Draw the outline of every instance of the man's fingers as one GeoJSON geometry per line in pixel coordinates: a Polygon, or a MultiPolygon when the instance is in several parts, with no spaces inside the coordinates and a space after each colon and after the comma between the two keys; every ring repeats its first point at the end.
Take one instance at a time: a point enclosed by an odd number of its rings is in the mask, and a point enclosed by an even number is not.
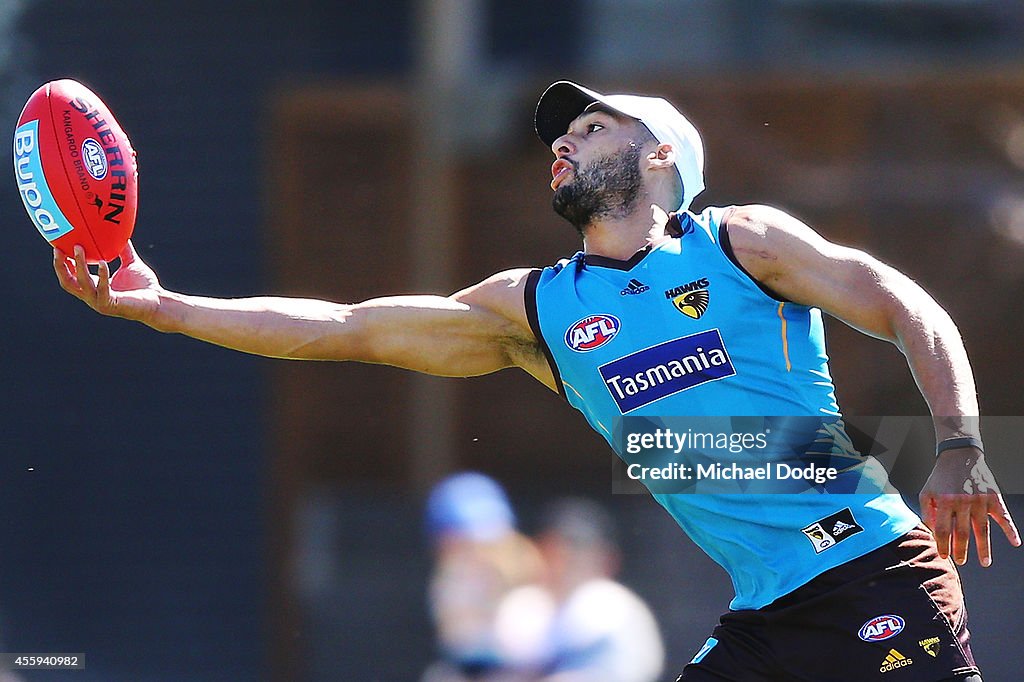
{"type": "Polygon", "coordinates": [[[950,554],[950,540],[952,528],[952,509],[950,506],[939,504],[937,499],[933,515],[933,525],[931,526],[936,540],[938,552],[941,558],[948,558],[950,554]]]}
{"type": "Polygon", "coordinates": [[[997,495],[995,502],[990,505],[988,512],[1002,529],[1007,538],[1014,547],[1019,547],[1022,543],[1021,537],[1017,528],[1009,512],[1001,495],[997,495]]]}
{"type": "Polygon", "coordinates": [[[110,296],[110,275],[109,266],[106,262],[101,260],[98,266],[98,281],[97,286],[98,302],[104,306],[109,302],[110,296]]]}
{"type": "Polygon", "coordinates": [[[982,566],[986,567],[992,564],[991,551],[990,529],[987,512],[983,509],[975,509],[972,514],[971,521],[976,542],[976,548],[979,561],[982,566]]]}
{"type": "Polygon", "coordinates": [[[952,550],[954,561],[959,565],[964,565],[967,560],[972,527],[972,510],[968,503],[958,503],[954,509],[954,531],[952,539],[952,550]]]}
{"type": "Polygon", "coordinates": [[[75,246],[75,279],[78,280],[78,285],[82,292],[91,296],[96,293],[96,289],[92,283],[92,275],[89,271],[89,265],[85,261],[85,249],[79,246],[75,246]]]}
{"type": "Polygon", "coordinates": [[[74,248],[75,262],[75,274],[79,288],[84,295],[91,300],[95,298],[96,292],[94,283],[86,261],[84,248],[76,245],[74,248]]]}
{"type": "Polygon", "coordinates": [[[54,269],[61,287],[66,291],[74,295],[78,295],[78,286],[74,276],[69,266],[69,257],[57,248],[54,248],[54,269]]]}
{"type": "Polygon", "coordinates": [[[936,519],[936,510],[934,498],[926,492],[922,491],[919,496],[919,501],[922,519],[927,526],[934,531],[936,519]]]}

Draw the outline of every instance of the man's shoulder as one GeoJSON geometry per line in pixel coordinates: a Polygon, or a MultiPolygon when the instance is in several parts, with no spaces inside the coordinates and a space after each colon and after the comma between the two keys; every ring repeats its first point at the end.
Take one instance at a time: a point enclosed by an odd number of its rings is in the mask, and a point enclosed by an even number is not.
{"type": "Polygon", "coordinates": [[[813,232],[784,210],[764,204],[748,204],[729,207],[721,216],[722,240],[727,239],[731,250],[739,261],[742,267],[758,271],[763,262],[774,263],[786,252],[795,240],[806,242],[813,232]]]}
{"type": "Polygon", "coordinates": [[[578,251],[572,255],[572,256],[560,259],[553,264],[552,265],[541,268],[541,272],[549,271],[553,274],[557,274],[567,268],[575,265],[582,261],[584,256],[583,251],[578,251]]]}
{"type": "Polygon", "coordinates": [[[533,287],[542,286],[547,284],[554,280],[570,276],[578,268],[579,264],[583,262],[583,252],[580,251],[569,257],[560,259],[553,264],[535,269],[531,275],[531,283],[533,287]]]}
{"type": "Polygon", "coordinates": [[[744,204],[742,205],[734,205],[722,208],[720,220],[731,232],[748,232],[761,235],[769,228],[776,228],[788,225],[796,219],[785,210],[766,204],[744,204]]]}
{"type": "Polygon", "coordinates": [[[486,307],[502,307],[517,300],[522,301],[523,292],[528,285],[532,275],[538,269],[527,267],[509,269],[492,274],[475,284],[453,294],[452,298],[469,303],[491,304],[486,307]]]}

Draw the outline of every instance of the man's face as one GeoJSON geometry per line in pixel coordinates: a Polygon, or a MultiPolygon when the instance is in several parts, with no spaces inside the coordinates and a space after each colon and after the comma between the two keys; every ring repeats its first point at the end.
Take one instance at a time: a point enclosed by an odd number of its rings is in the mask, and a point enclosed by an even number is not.
{"type": "Polygon", "coordinates": [[[556,159],[552,167],[553,209],[581,232],[595,220],[626,215],[635,207],[641,188],[640,162],[642,151],[639,135],[641,124],[625,117],[599,109],[586,112],[574,120],[566,134],[555,140],[552,146],[556,159]]]}

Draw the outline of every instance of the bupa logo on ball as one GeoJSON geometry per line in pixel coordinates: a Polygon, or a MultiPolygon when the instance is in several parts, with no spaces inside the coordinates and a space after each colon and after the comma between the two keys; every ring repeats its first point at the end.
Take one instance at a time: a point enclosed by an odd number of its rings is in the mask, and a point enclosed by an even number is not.
{"type": "Polygon", "coordinates": [[[92,138],[88,138],[83,141],[81,148],[81,156],[84,161],[86,169],[90,175],[97,181],[102,180],[106,177],[108,169],[106,155],[99,142],[92,138]]]}
{"type": "Polygon", "coordinates": [[[904,629],[905,623],[904,619],[897,615],[889,614],[876,617],[864,623],[858,633],[860,639],[870,642],[881,641],[889,639],[897,635],[904,629]]]}
{"type": "Polygon", "coordinates": [[[571,349],[578,352],[586,352],[594,350],[608,343],[619,331],[621,324],[617,318],[611,315],[601,314],[584,318],[575,323],[568,328],[565,335],[565,343],[571,349]]]}
{"type": "Polygon", "coordinates": [[[15,130],[13,150],[15,170],[19,191],[24,205],[37,229],[46,240],[52,241],[72,231],[72,227],[58,207],[46,181],[37,144],[38,140],[38,120],[29,120],[15,130]]]}

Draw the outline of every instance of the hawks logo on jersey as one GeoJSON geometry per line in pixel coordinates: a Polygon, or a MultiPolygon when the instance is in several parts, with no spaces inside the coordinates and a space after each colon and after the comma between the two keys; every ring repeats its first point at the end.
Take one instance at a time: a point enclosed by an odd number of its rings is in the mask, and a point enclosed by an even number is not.
{"type": "Polygon", "coordinates": [[[678,310],[689,317],[694,319],[698,319],[704,314],[708,307],[709,303],[709,293],[707,289],[701,289],[677,297],[673,299],[673,303],[678,310]]]}
{"type": "Polygon", "coordinates": [[[673,304],[678,311],[693,319],[699,319],[707,310],[709,303],[709,280],[705,277],[668,290],[664,292],[666,298],[672,300],[673,304]]]}

